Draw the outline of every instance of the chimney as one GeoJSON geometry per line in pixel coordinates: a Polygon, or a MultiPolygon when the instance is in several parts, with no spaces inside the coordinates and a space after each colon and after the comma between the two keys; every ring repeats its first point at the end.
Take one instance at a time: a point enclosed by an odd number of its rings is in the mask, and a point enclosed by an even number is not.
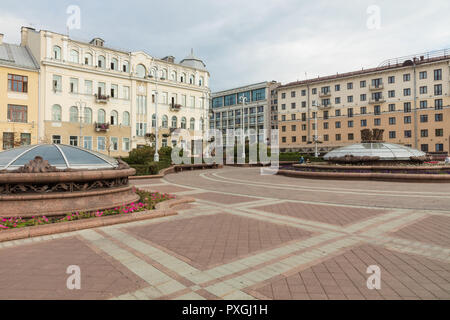
{"type": "Polygon", "coordinates": [[[0,46],[3,42],[3,40],[4,34],[0,33],[0,46]]]}

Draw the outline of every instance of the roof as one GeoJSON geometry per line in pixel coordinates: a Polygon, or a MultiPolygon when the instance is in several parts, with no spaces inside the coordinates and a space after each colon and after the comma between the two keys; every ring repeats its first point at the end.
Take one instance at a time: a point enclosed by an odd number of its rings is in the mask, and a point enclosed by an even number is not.
{"type": "Polygon", "coordinates": [[[85,170],[108,169],[115,169],[119,164],[117,160],[102,154],[89,150],[67,145],[45,144],[40,144],[38,145],[33,145],[11,149],[6,151],[0,152],[0,170],[15,170],[27,164],[38,156],[42,157],[44,161],[47,160],[50,165],[55,167],[58,169],[80,169],[85,170]]]}
{"type": "Polygon", "coordinates": [[[26,47],[14,44],[2,43],[0,46],[0,65],[5,65],[15,67],[37,70],[39,69],[39,66],[32,55],[26,47]]]}
{"type": "Polygon", "coordinates": [[[350,155],[358,157],[368,156],[373,157],[378,157],[382,160],[410,160],[410,157],[421,157],[426,155],[424,152],[408,147],[402,145],[387,143],[379,142],[381,143],[362,143],[350,145],[340,148],[334,150],[325,155],[324,158],[326,160],[337,157],[344,157],[350,155]]]}
{"type": "MultiPolygon", "coordinates": [[[[402,68],[412,66],[413,62],[408,63],[408,61],[403,61],[394,64],[382,65],[378,67],[366,69],[350,72],[327,76],[310,79],[288,83],[279,87],[278,89],[293,87],[304,85],[336,80],[338,79],[352,77],[372,73],[385,71],[389,70],[402,68]]],[[[415,64],[418,65],[446,60],[450,60],[450,53],[445,52],[445,54],[441,56],[429,58],[418,60],[416,60],[415,64]]]]}
{"type": "Polygon", "coordinates": [[[191,48],[191,52],[189,56],[180,61],[180,65],[186,66],[201,70],[207,71],[205,63],[200,59],[195,56],[192,49],[191,48]]]}

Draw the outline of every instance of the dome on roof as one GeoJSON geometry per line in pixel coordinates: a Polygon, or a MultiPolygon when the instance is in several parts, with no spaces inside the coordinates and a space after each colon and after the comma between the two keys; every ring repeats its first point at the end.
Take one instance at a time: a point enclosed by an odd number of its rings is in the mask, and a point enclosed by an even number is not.
{"type": "Polygon", "coordinates": [[[204,62],[200,59],[195,56],[194,57],[193,49],[191,49],[191,51],[190,55],[182,60],[181,59],[180,65],[181,65],[197,69],[206,71],[206,66],[204,62]]]}
{"type": "Polygon", "coordinates": [[[379,157],[380,160],[410,160],[411,157],[422,157],[427,155],[425,153],[415,149],[401,145],[389,143],[365,143],[355,144],[336,149],[326,154],[324,157],[325,160],[329,160],[331,158],[337,158],[344,157],[348,155],[359,157],[379,157]]]}
{"type": "Polygon", "coordinates": [[[34,145],[22,147],[0,152],[0,170],[5,170],[10,171],[15,170],[27,164],[38,156],[42,157],[44,161],[47,160],[50,165],[62,170],[66,169],[85,170],[114,169],[119,166],[119,161],[115,159],[93,151],[67,145],[45,144],[40,144],[38,145],[34,145]]]}

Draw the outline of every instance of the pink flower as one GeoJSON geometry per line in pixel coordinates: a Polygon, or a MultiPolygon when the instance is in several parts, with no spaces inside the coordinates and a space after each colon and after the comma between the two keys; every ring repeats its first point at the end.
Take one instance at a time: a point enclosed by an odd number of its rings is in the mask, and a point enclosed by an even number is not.
{"type": "Polygon", "coordinates": [[[0,223],[0,228],[4,229],[8,229],[9,228],[5,226],[1,224],[0,223]]]}

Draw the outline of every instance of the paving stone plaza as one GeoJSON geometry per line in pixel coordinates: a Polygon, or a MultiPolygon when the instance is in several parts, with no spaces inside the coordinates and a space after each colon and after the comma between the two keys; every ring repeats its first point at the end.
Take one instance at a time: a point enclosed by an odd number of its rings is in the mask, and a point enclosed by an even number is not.
{"type": "Polygon", "coordinates": [[[171,193],[179,197],[187,196],[195,198],[196,202],[177,206],[178,215],[149,220],[22,240],[0,243],[0,299],[167,299],[188,300],[221,299],[245,300],[262,299],[293,299],[298,300],[321,299],[450,299],[450,186],[446,184],[314,180],[298,179],[274,175],[260,175],[260,168],[226,168],[215,170],[190,171],[168,175],[160,179],[134,180],[133,184],[142,189],[171,193]],[[66,268],[71,265],[79,265],[81,272],[81,290],[68,290],[66,268]],[[381,289],[369,290],[367,267],[376,265],[381,269],[381,289]]]}

